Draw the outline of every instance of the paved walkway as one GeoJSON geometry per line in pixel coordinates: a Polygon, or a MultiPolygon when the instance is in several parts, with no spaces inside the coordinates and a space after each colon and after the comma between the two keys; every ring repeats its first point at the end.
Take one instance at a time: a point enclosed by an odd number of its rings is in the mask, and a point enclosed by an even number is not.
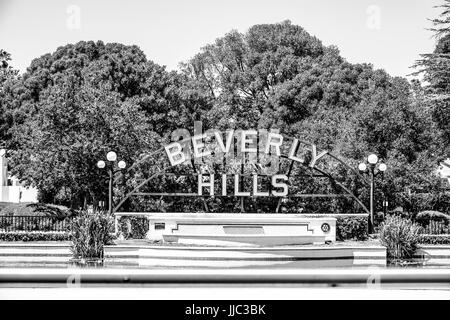
{"type": "Polygon", "coordinates": [[[70,249],[71,242],[47,241],[35,241],[31,242],[0,242],[0,268],[14,267],[17,268],[44,267],[51,267],[55,268],[62,267],[67,267],[72,256],[70,249]]]}

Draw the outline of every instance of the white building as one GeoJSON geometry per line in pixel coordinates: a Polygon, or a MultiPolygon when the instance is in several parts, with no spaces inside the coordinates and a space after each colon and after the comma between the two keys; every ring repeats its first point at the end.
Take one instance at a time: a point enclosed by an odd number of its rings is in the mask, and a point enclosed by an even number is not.
{"type": "Polygon", "coordinates": [[[22,185],[16,178],[8,175],[8,169],[7,165],[6,152],[4,149],[0,149],[0,202],[24,203],[37,202],[37,189],[33,188],[27,188],[22,185]]]}

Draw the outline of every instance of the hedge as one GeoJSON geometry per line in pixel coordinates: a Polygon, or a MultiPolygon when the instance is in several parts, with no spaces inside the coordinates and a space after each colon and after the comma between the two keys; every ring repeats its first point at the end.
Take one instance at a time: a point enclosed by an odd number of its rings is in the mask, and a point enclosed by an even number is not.
{"type": "Polygon", "coordinates": [[[44,216],[51,217],[64,218],[69,217],[75,215],[75,211],[71,209],[64,206],[48,204],[34,203],[1,203],[0,210],[0,215],[7,216],[44,216]]]}
{"type": "Polygon", "coordinates": [[[441,212],[435,211],[422,211],[417,214],[416,219],[426,219],[437,220],[441,220],[445,221],[446,220],[450,220],[450,216],[447,214],[441,212]]]}
{"type": "Polygon", "coordinates": [[[119,235],[123,235],[125,239],[145,239],[148,231],[149,231],[149,223],[147,217],[132,217],[124,216],[119,219],[119,235]]]}
{"type": "Polygon", "coordinates": [[[419,243],[422,244],[429,244],[433,245],[442,244],[450,244],[450,235],[448,234],[444,234],[442,235],[420,235],[419,238],[419,243]]]}
{"type": "Polygon", "coordinates": [[[70,234],[63,232],[0,232],[0,241],[22,241],[26,242],[31,241],[70,241],[70,234]]]}
{"type": "Polygon", "coordinates": [[[354,216],[356,217],[348,216],[344,216],[342,217],[336,216],[337,221],[336,222],[336,239],[339,241],[350,240],[354,240],[363,241],[368,239],[368,218],[364,216],[354,216]]]}

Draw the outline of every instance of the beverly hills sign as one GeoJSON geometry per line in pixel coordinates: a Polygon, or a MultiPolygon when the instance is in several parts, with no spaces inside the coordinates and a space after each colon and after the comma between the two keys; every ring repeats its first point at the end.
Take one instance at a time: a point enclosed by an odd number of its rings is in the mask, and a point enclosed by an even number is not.
{"type": "MultiPolygon", "coordinates": [[[[223,163],[224,159],[254,164],[264,167],[271,176],[269,190],[258,190],[259,180],[259,174],[253,174],[252,181],[253,190],[242,190],[242,177],[238,174],[234,174],[234,196],[267,196],[284,197],[288,195],[287,175],[277,173],[279,160],[283,158],[314,168],[318,163],[328,152],[318,150],[316,145],[298,140],[286,137],[274,130],[270,131],[264,130],[228,130],[224,134],[217,130],[209,130],[203,133],[192,136],[187,136],[188,132],[185,130],[172,136],[173,141],[175,136],[182,137],[182,141],[172,142],[164,148],[172,167],[188,163],[192,160],[198,164],[204,163],[204,159],[208,158],[217,163],[223,163]]],[[[198,195],[203,195],[203,190],[208,187],[210,197],[215,195],[215,183],[221,184],[221,196],[227,196],[227,174],[222,174],[220,180],[216,182],[215,174],[198,174],[198,195]]]]}
{"type": "MultiPolygon", "coordinates": [[[[204,198],[204,212],[196,214],[192,212],[154,213],[122,213],[115,216],[145,215],[149,222],[147,238],[172,243],[180,243],[193,245],[236,246],[268,246],[324,243],[328,241],[335,241],[336,219],[332,217],[304,217],[294,214],[278,214],[282,201],[281,197],[294,197],[297,188],[292,184],[292,194],[288,193],[292,181],[291,177],[293,165],[297,163],[309,168],[322,177],[333,178],[326,175],[326,167],[329,166],[328,158],[333,156],[326,151],[319,151],[316,145],[283,135],[274,130],[228,130],[224,132],[217,130],[208,130],[204,132],[194,125],[194,136],[190,135],[188,130],[184,129],[175,130],[170,137],[172,142],[143,157],[135,166],[145,163],[145,170],[152,164],[152,170],[148,171],[149,176],[145,178],[127,194],[115,208],[116,212],[124,202],[132,196],[208,197],[212,196],[239,197],[241,212],[245,212],[245,197],[276,197],[277,207],[272,216],[258,213],[241,215],[222,213],[209,214],[210,210],[204,198]],[[140,190],[148,184],[158,184],[153,179],[164,175],[182,177],[185,182],[186,171],[197,177],[197,192],[192,192],[189,186],[181,192],[163,193],[140,190]],[[281,159],[288,160],[287,166],[280,165],[281,159]],[[281,170],[287,174],[280,174],[281,170]]],[[[312,197],[312,194],[301,193],[301,197],[312,197]]]]}

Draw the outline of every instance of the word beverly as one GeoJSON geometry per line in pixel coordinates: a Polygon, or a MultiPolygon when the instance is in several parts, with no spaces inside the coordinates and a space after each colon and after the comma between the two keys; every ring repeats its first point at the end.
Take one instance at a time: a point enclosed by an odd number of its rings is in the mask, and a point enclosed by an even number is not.
{"type": "MultiPolygon", "coordinates": [[[[233,151],[232,144],[235,136],[237,139],[237,150],[243,154],[254,154],[258,153],[257,145],[259,145],[259,152],[263,151],[267,155],[274,155],[273,150],[278,158],[282,156],[281,150],[285,139],[281,134],[274,132],[268,132],[264,130],[227,130],[225,140],[220,132],[215,129],[205,133],[195,135],[189,139],[192,147],[194,158],[198,158],[207,157],[213,155],[213,151],[206,147],[205,140],[211,140],[211,136],[215,138],[216,145],[219,147],[219,151],[226,155],[233,151]],[[260,138],[258,144],[258,137],[260,138]]],[[[186,146],[183,147],[182,142],[174,142],[164,147],[171,165],[174,166],[184,163],[188,158],[186,155],[186,146]]],[[[299,152],[300,142],[298,139],[293,139],[288,154],[283,155],[291,160],[301,163],[307,162],[304,155],[304,149],[302,153],[299,152]]],[[[310,158],[307,166],[314,168],[318,160],[327,154],[327,151],[317,152],[317,146],[310,143],[307,147],[310,158]]]]}

